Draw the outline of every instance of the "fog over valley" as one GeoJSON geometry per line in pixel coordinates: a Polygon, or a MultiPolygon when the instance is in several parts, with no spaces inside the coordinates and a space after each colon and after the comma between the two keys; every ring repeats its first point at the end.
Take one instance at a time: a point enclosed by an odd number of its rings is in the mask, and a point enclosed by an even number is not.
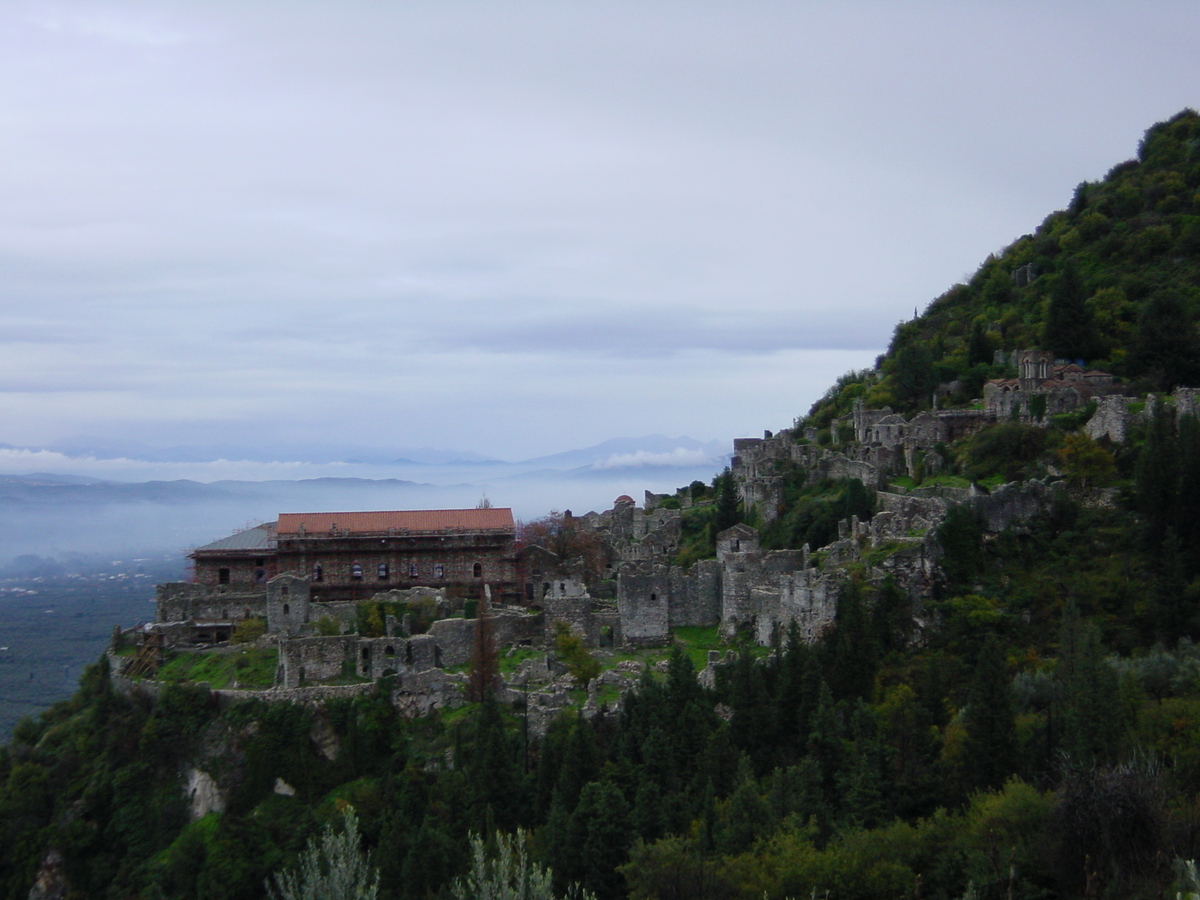
{"type": "Polygon", "coordinates": [[[613,440],[591,447],[516,462],[482,459],[480,454],[423,448],[399,451],[386,464],[380,451],[373,460],[311,462],[246,460],[135,459],[130,456],[74,456],[58,451],[0,448],[0,567],[25,554],[62,560],[74,554],[142,555],[185,554],[189,548],[215,540],[249,524],[272,520],[281,512],[473,507],[486,497],[493,505],[511,507],[519,520],[537,519],[553,509],[581,512],[607,509],[621,493],[641,499],[646,489],[665,494],[698,479],[707,483],[728,463],[730,444],[651,436],[635,440],[613,440]]]}

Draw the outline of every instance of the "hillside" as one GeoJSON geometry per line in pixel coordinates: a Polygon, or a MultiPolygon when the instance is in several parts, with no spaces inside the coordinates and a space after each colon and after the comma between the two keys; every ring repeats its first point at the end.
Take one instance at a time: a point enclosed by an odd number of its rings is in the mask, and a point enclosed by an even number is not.
{"type": "MultiPolygon", "coordinates": [[[[6,897],[264,897],[266,879],[297,861],[306,840],[353,808],[385,898],[477,897],[461,885],[470,837],[529,831],[529,853],[552,872],[556,897],[577,882],[601,900],[711,898],[1159,898],[1200,889],[1191,861],[1200,857],[1200,312],[1200,116],[1188,110],[1148,131],[1137,159],[1076,190],[1075,200],[900,327],[876,369],[847,375],[784,433],[740,440],[729,472],[658,499],[658,519],[679,529],[659,583],[697,594],[704,579],[738,587],[739,603],[711,627],[677,628],[666,646],[592,648],[552,641],[567,668],[589,661],[637,679],[636,691],[584,705],[582,692],[563,688],[567,709],[538,737],[516,670],[549,648],[523,647],[490,659],[481,637],[465,680],[481,686],[497,671],[510,678],[509,693],[415,718],[398,715],[393,674],[325,703],[234,702],[206,684],[114,681],[108,655],[85,675],[76,697],[18,725],[0,757],[0,889],[6,897]]],[[[269,654],[230,647],[204,657],[226,661],[220,678],[272,677],[238,661],[269,654]]]]}
{"type": "Polygon", "coordinates": [[[1136,158],[1116,165],[1100,183],[1080,183],[1068,208],[1049,215],[1033,233],[1019,238],[997,256],[990,256],[966,284],[957,284],[930,303],[923,315],[897,326],[890,346],[873,371],[850,374],[813,407],[805,422],[823,428],[835,416],[849,414],[852,399],[862,397],[870,407],[888,406],[905,413],[928,407],[935,390],[944,385],[941,405],[965,405],[978,396],[985,379],[1004,376],[1004,366],[993,365],[996,351],[1012,352],[1036,346],[1131,380],[1139,389],[1164,391],[1182,383],[1195,384],[1200,343],[1194,326],[1200,315],[1200,115],[1191,109],[1147,130],[1136,158]]]}

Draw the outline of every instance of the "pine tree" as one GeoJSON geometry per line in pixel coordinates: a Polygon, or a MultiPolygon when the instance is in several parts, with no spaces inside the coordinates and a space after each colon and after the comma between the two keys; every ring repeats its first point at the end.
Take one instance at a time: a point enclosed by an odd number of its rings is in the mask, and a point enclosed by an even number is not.
{"type": "Polygon", "coordinates": [[[856,582],[850,581],[843,584],[838,600],[833,634],[830,667],[830,686],[836,699],[871,698],[879,655],[862,597],[861,587],[856,582]]]}
{"type": "Polygon", "coordinates": [[[965,723],[966,733],[965,754],[969,780],[976,789],[990,790],[1000,788],[1014,770],[1016,758],[1016,744],[1015,721],[1009,676],[1005,666],[1001,646],[993,634],[984,642],[976,662],[966,708],[965,723]]]}
{"type": "Polygon", "coordinates": [[[808,744],[809,757],[815,770],[820,792],[820,805],[813,813],[820,837],[825,840],[830,835],[839,804],[837,778],[843,767],[845,754],[832,693],[826,683],[822,680],[808,744]]]}
{"type": "Polygon", "coordinates": [[[484,825],[490,816],[503,831],[512,831],[521,823],[523,794],[519,752],[507,734],[500,706],[492,692],[484,695],[475,724],[472,744],[465,769],[470,790],[473,821],[469,827],[488,833],[484,825]]]}
{"type": "Polygon", "coordinates": [[[582,792],[579,804],[571,817],[570,832],[572,842],[578,850],[581,873],[579,880],[583,888],[594,893],[599,900],[616,900],[624,896],[624,881],[617,867],[626,861],[628,849],[633,840],[633,831],[630,826],[628,805],[619,789],[608,780],[588,784],[582,792]]]}
{"type": "Polygon", "coordinates": [[[842,821],[844,825],[856,828],[872,828],[885,821],[887,807],[884,794],[884,753],[874,715],[868,705],[860,699],[856,705],[852,717],[853,753],[847,767],[839,777],[843,807],[842,821]]]}

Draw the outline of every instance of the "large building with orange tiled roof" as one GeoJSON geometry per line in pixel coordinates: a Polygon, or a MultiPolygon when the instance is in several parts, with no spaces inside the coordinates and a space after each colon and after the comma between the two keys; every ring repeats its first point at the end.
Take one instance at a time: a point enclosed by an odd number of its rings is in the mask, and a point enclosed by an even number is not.
{"type": "Polygon", "coordinates": [[[494,598],[520,595],[516,546],[516,526],[509,508],[293,513],[281,514],[275,522],[262,524],[192,551],[196,583],[208,585],[260,585],[276,575],[288,573],[308,577],[313,601],[364,600],[382,591],[415,587],[455,587],[468,597],[480,596],[488,585],[494,598]]]}

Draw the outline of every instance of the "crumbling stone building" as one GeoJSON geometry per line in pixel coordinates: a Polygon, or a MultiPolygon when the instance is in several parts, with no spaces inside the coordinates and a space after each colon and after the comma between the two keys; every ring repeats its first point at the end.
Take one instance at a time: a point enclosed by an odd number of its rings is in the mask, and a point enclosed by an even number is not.
{"type": "Polygon", "coordinates": [[[1018,378],[987,381],[983,388],[985,409],[996,421],[1017,417],[1026,422],[1032,419],[1031,405],[1034,397],[1044,397],[1045,407],[1043,415],[1055,415],[1070,412],[1086,404],[1094,398],[1120,390],[1113,375],[1097,370],[1088,370],[1076,363],[1055,359],[1051,352],[1033,349],[1015,352],[1013,361],[1018,370],[1018,378]]]}

